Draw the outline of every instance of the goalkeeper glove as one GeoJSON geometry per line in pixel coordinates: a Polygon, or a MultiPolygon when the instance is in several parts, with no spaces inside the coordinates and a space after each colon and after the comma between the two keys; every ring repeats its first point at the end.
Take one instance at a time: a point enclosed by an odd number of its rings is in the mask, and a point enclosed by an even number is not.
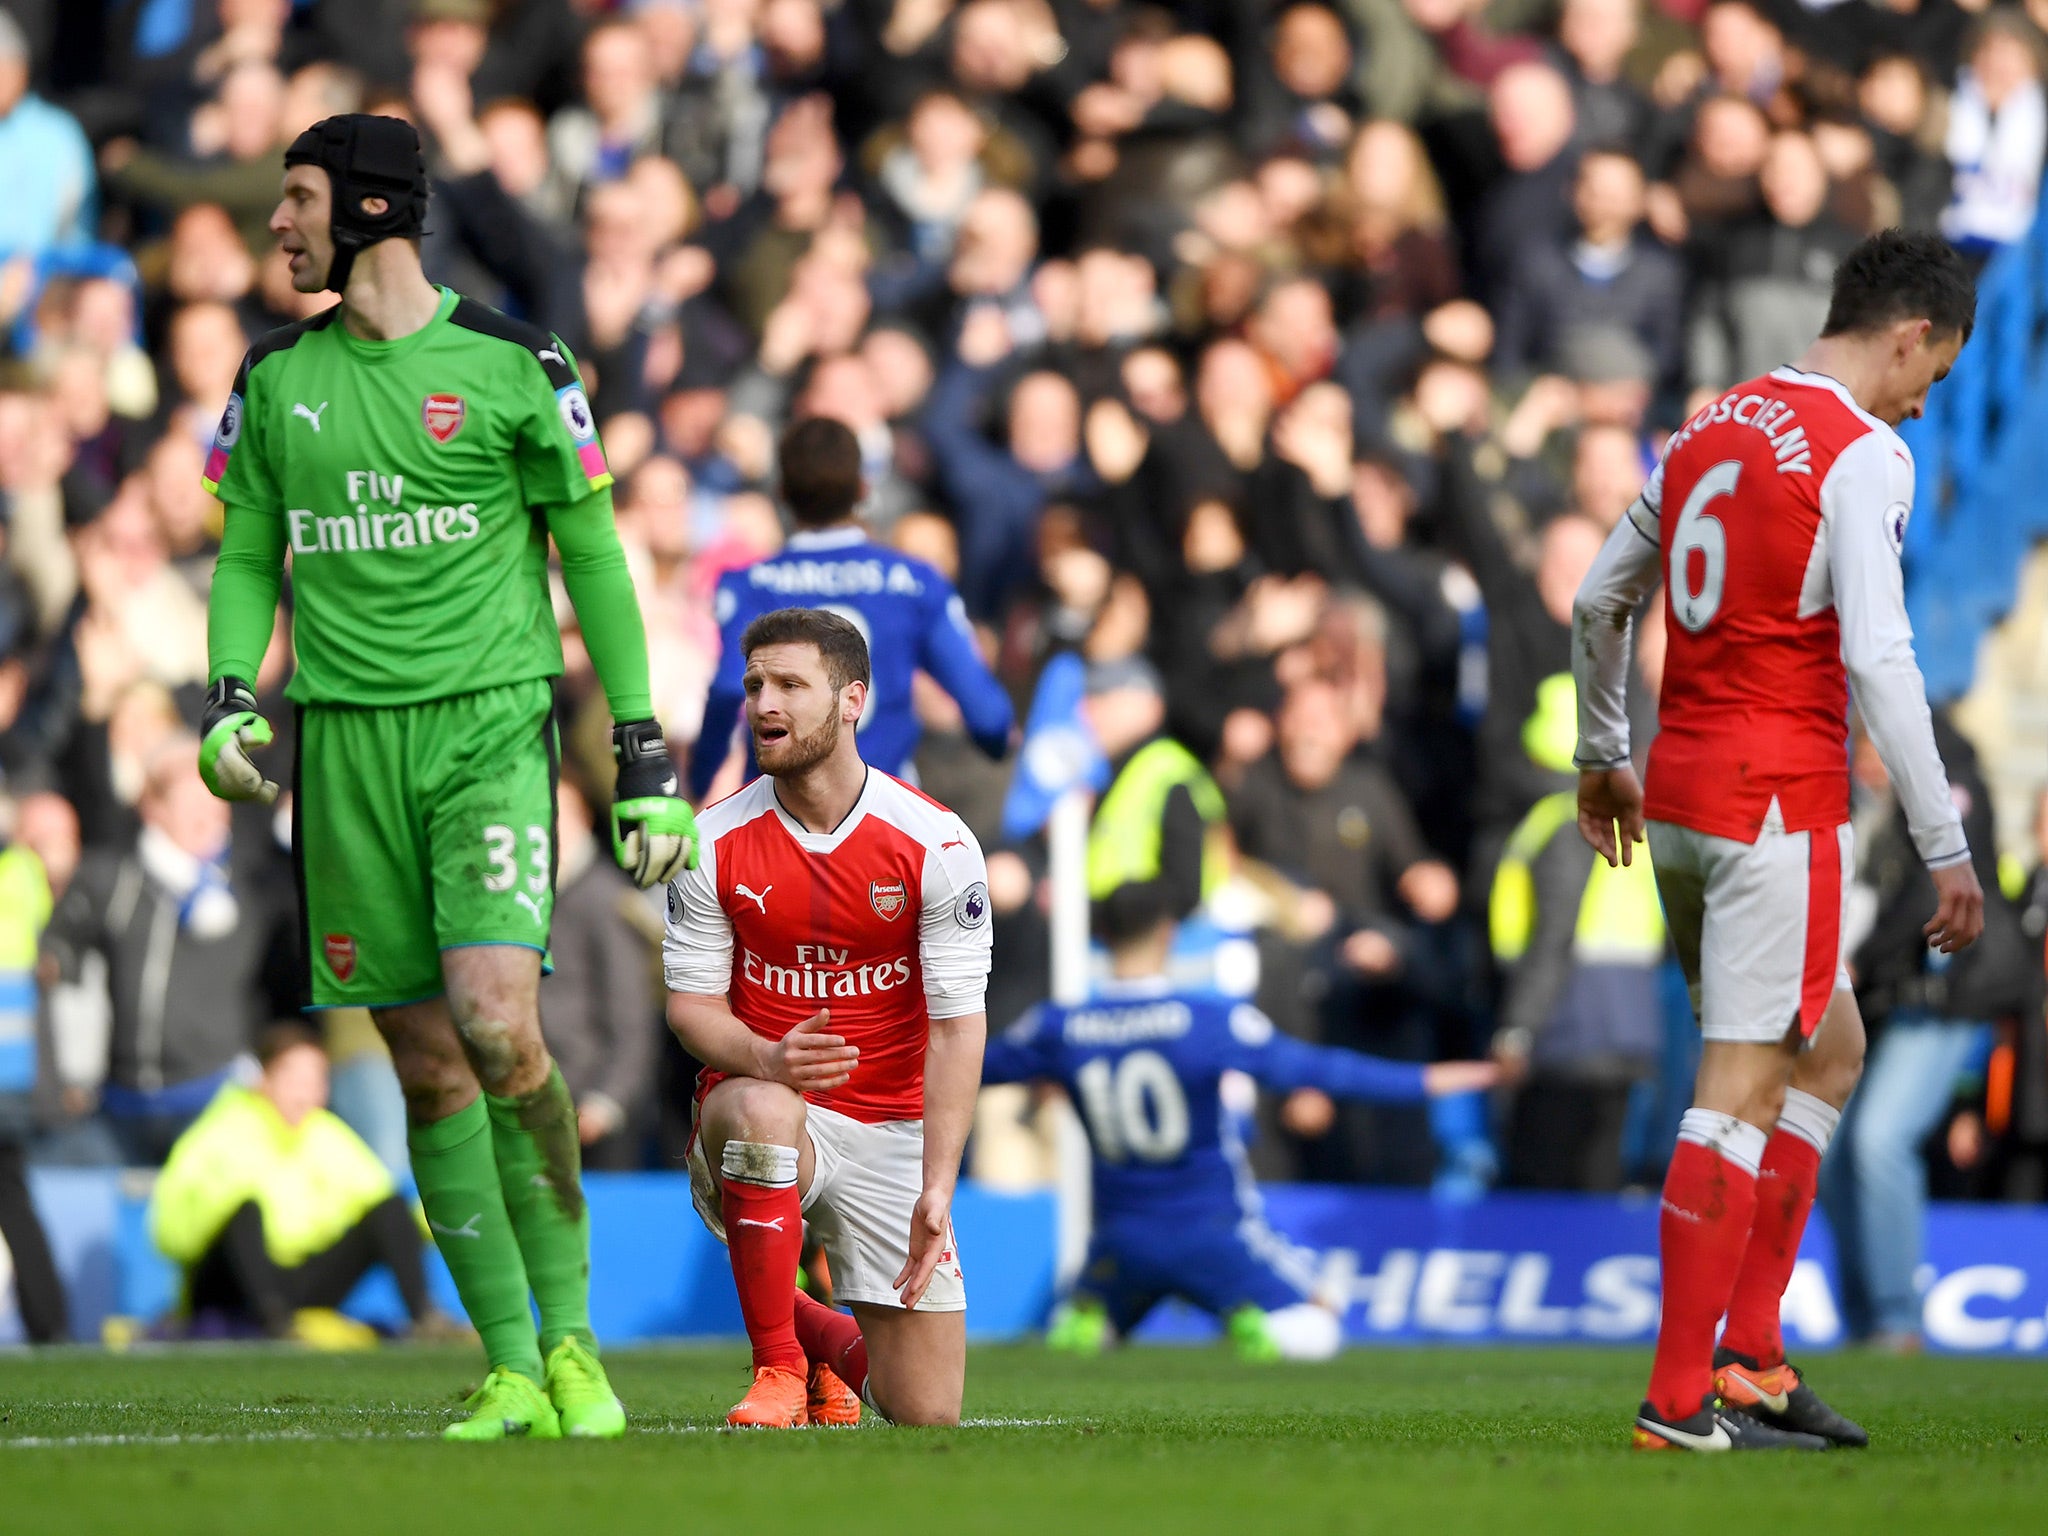
{"type": "Polygon", "coordinates": [[[653,719],[614,725],[613,748],[617,769],[611,825],[617,862],[642,890],[664,885],[697,863],[697,830],[692,808],[679,796],[679,781],[659,724],[653,719]]]}
{"type": "Polygon", "coordinates": [[[222,677],[210,687],[203,717],[199,767],[202,779],[210,793],[223,800],[274,803],[279,793],[279,784],[266,778],[249,756],[249,750],[269,745],[273,739],[272,727],[256,712],[256,699],[249,685],[237,677],[222,677]]]}

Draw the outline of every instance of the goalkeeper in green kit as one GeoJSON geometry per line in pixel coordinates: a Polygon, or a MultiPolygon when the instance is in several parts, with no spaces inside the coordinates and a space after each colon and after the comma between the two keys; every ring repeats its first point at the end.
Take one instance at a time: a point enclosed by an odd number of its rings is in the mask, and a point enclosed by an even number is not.
{"type": "Polygon", "coordinates": [[[271,801],[278,791],[251,754],[272,739],[250,686],[272,633],[286,553],[292,562],[297,670],[287,692],[300,713],[292,818],[313,1007],[368,1006],[389,1046],[407,1098],[412,1164],[425,1212],[492,1367],[449,1438],[618,1436],[626,1419],[600,1364],[588,1317],[589,1238],[574,1103],[543,1042],[537,1003],[553,905],[555,754],[551,682],[564,665],[547,577],[549,535],[614,719],[616,855],[643,889],[665,882],[696,861],[696,827],[651,708],[645,635],[613,520],[608,469],[573,361],[558,339],[427,282],[417,253],[428,189],[418,135],[401,119],[348,114],[315,124],[287,149],[282,201],[271,219],[300,292],[338,291],[339,305],[262,337],[247,353],[206,465],[205,480],[227,511],[209,610],[210,683],[201,770],[216,796],[271,801]]]}

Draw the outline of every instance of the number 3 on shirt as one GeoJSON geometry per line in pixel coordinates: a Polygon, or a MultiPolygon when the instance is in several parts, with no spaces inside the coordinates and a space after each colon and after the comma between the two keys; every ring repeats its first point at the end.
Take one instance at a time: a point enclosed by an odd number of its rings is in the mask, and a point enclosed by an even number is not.
{"type": "Polygon", "coordinates": [[[1743,466],[1739,460],[1725,460],[1710,467],[1696,482],[1684,504],[1673,532],[1667,575],[1673,616],[1689,632],[1698,633],[1712,621],[1721,605],[1727,565],[1727,539],[1724,524],[1704,510],[1717,499],[1734,494],[1743,466]],[[1700,553],[1700,578],[1696,586],[1693,580],[1693,552],[1700,553]]]}

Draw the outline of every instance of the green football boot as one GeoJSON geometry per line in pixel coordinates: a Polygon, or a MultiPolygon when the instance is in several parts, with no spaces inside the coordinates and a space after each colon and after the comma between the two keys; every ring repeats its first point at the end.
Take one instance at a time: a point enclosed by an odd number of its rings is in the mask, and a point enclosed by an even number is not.
{"type": "Polygon", "coordinates": [[[558,1415],[562,1434],[571,1438],[618,1438],[625,1432],[626,1416],[594,1351],[573,1336],[562,1341],[549,1353],[546,1364],[546,1390],[558,1415]]]}
{"type": "Polygon", "coordinates": [[[1232,1312],[1226,1320],[1226,1335],[1233,1350],[1239,1359],[1249,1362],[1264,1363],[1281,1359],[1280,1349],[1268,1326],[1265,1311],[1255,1306],[1246,1305],[1232,1312]]]}
{"type": "Polygon", "coordinates": [[[463,1405],[467,1417],[447,1426],[442,1435],[446,1440],[485,1441],[511,1438],[558,1439],[563,1431],[555,1409],[538,1383],[506,1367],[495,1367],[463,1405]]]}
{"type": "Polygon", "coordinates": [[[1058,1306],[1048,1327],[1045,1344],[1052,1350],[1088,1357],[1100,1356],[1106,1351],[1110,1331],[1106,1312],[1100,1303],[1087,1298],[1078,1298],[1058,1306]]]}

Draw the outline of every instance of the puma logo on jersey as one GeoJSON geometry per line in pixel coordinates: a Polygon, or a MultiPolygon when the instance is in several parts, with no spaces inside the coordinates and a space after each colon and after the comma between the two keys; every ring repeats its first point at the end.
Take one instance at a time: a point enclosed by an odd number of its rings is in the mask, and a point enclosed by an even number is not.
{"type": "Polygon", "coordinates": [[[743,896],[755,903],[761,914],[765,917],[765,898],[773,889],[772,884],[763,888],[760,892],[756,892],[743,883],[736,882],[734,888],[736,894],[743,896]]]}
{"type": "Polygon", "coordinates": [[[317,434],[321,429],[321,415],[328,406],[329,402],[323,401],[318,408],[312,408],[302,403],[294,403],[293,415],[305,418],[317,434]]]}
{"type": "Polygon", "coordinates": [[[524,891],[514,892],[515,899],[529,911],[536,925],[541,925],[545,922],[544,914],[539,904],[534,898],[524,891]]]}
{"type": "Polygon", "coordinates": [[[561,366],[566,366],[566,361],[558,350],[551,348],[539,350],[536,355],[542,361],[552,361],[561,366]]]}

